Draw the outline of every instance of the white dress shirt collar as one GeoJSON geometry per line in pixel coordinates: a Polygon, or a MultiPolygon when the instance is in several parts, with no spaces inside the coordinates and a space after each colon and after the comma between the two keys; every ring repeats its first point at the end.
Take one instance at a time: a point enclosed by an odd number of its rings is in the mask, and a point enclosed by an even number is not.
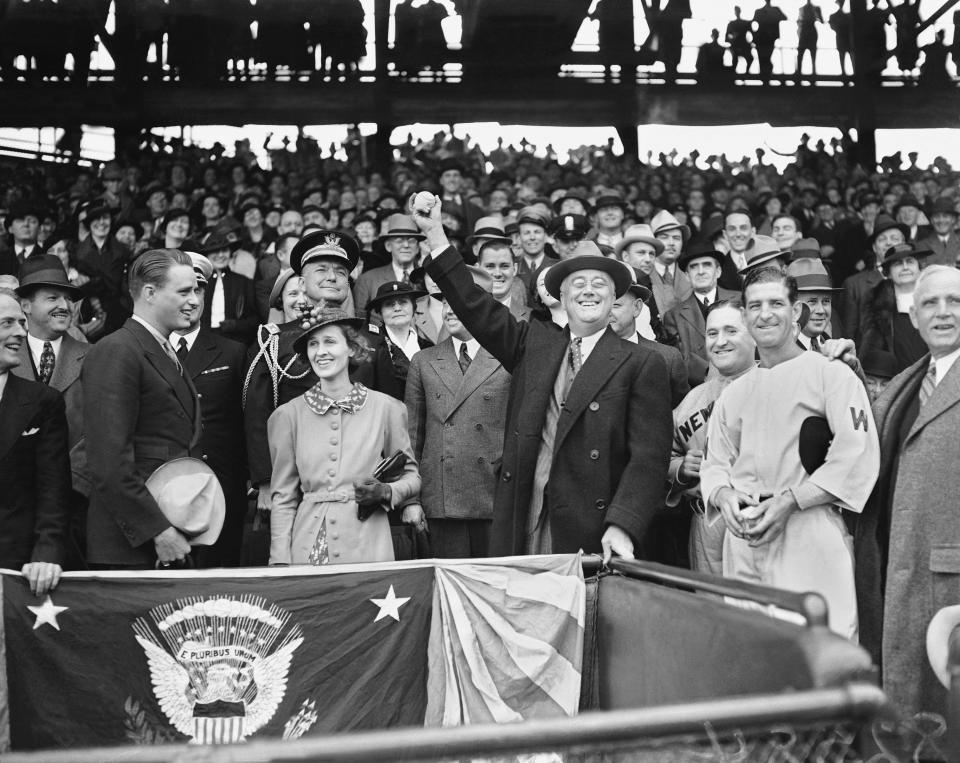
{"type": "MultiPolygon", "coordinates": [[[[603,336],[607,328],[605,328],[588,336],[582,338],[580,349],[582,362],[585,363],[590,354],[596,346],[602,336],[603,336]]],[[[571,331],[571,339],[575,336],[571,331]]]]}
{"type": "Polygon", "coordinates": [[[165,343],[169,344],[168,338],[159,332],[156,328],[143,318],[141,316],[134,314],[131,318],[144,326],[162,347],[163,347],[165,343]]]}
{"type": "Polygon", "coordinates": [[[169,341],[175,352],[179,350],[181,339],[186,339],[188,352],[192,349],[197,338],[200,328],[199,324],[196,328],[187,334],[181,334],[177,332],[172,333],[169,338],[169,341]]]}
{"type": "MultiPolygon", "coordinates": [[[[27,338],[28,345],[34,365],[35,370],[40,368],[40,360],[46,340],[39,339],[28,333],[27,338]]],[[[53,340],[49,340],[54,353],[55,360],[59,359],[60,355],[60,348],[62,344],[62,337],[53,340]]]]}
{"type": "Polygon", "coordinates": [[[936,384],[938,385],[945,377],[960,355],[960,348],[947,355],[943,356],[935,361],[936,367],[936,384]]]}
{"type": "Polygon", "coordinates": [[[412,359],[415,354],[419,352],[420,348],[416,332],[411,328],[404,339],[399,337],[385,324],[384,328],[389,339],[393,343],[401,349],[408,359],[412,359]]]}
{"type": "Polygon", "coordinates": [[[480,347],[478,340],[472,338],[465,342],[455,337],[452,337],[455,356],[459,359],[461,351],[461,346],[466,345],[467,353],[471,360],[475,359],[477,353],[480,347]]]}

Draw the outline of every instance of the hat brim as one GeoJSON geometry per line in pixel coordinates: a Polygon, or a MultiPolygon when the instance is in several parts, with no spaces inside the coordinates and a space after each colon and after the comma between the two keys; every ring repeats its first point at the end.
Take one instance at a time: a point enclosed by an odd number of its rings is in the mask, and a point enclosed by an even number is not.
{"type": "Polygon", "coordinates": [[[747,263],[741,272],[742,273],[746,273],[754,269],[767,265],[774,260],[778,258],[789,258],[789,253],[786,253],[779,249],[778,251],[770,252],[759,257],[747,263]]]}
{"type": "Polygon", "coordinates": [[[25,299],[29,297],[32,292],[38,288],[50,288],[59,289],[67,292],[70,297],[71,301],[78,301],[84,297],[83,292],[72,284],[49,280],[45,280],[30,281],[20,284],[15,291],[17,296],[25,299]]]}
{"type": "Polygon", "coordinates": [[[506,235],[480,234],[468,236],[466,239],[467,244],[471,245],[475,242],[500,242],[508,244],[512,244],[512,238],[506,235]]]}
{"type": "MultiPolygon", "coordinates": [[[[303,265],[316,260],[325,259],[344,264],[351,273],[360,260],[360,248],[356,240],[349,236],[331,231],[328,233],[335,233],[339,238],[338,248],[343,251],[343,255],[332,245],[326,245],[318,234],[315,238],[313,233],[300,239],[291,252],[290,261],[290,266],[297,274],[301,274],[303,265]]],[[[325,234],[329,232],[323,229],[314,233],[325,234]]]]}
{"type": "Polygon", "coordinates": [[[145,480],[145,486],[155,499],[159,496],[165,484],[176,477],[194,475],[199,473],[213,477],[216,486],[208,529],[201,534],[186,537],[190,545],[211,545],[218,540],[225,518],[225,497],[219,481],[212,469],[204,462],[194,458],[184,457],[171,460],[161,465],[145,480]]]}
{"type": "Polygon", "coordinates": [[[631,236],[623,239],[615,245],[614,249],[618,257],[631,243],[645,243],[653,247],[657,255],[661,254],[665,248],[663,242],[653,237],[641,236],[631,236]]]}
{"type": "Polygon", "coordinates": [[[645,286],[633,282],[627,289],[627,292],[632,294],[637,298],[646,303],[653,295],[653,292],[645,286]]]}
{"type": "Polygon", "coordinates": [[[872,246],[878,237],[885,232],[892,229],[896,229],[900,230],[904,237],[905,242],[910,240],[910,234],[908,226],[902,223],[895,223],[894,225],[885,227],[879,231],[874,231],[868,239],[868,245],[872,246]]]}
{"type": "Polygon", "coordinates": [[[414,238],[420,241],[426,240],[426,236],[418,231],[417,232],[411,231],[389,231],[378,236],[382,240],[392,238],[414,238]]]}
{"type": "Polygon", "coordinates": [[[893,263],[911,257],[918,260],[925,259],[934,253],[930,250],[915,250],[917,251],[903,252],[894,254],[894,255],[884,259],[881,263],[881,268],[886,269],[893,263]]]}
{"type": "Polygon", "coordinates": [[[362,328],[365,322],[362,318],[351,318],[345,317],[339,319],[323,321],[312,325],[301,333],[293,342],[293,349],[302,356],[306,357],[306,347],[310,336],[318,330],[326,326],[333,325],[346,325],[358,329],[362,328]]]}
{"type": "Polygon", "coordinates": [[[706,258],[710,258],[717,262],[718,266],[722,267],[724,259],[724,255],[718,251],[707,251],[698,253],[686,254],[682,255],[677,261],[677,265],[681,270],[685,271],[690,263],[697,259],[706,258]]]}
{"type": "Polygon", "coordinates": [[[597,270],[607,273],[613,279],[615,288],[615,296],[619,298],[625,293],[632,283],[631,274],[621,261],[610,258],[593,255],[585,255],[563,260],[550,266],[544,278],[544,286],[548,294],[556,299],[560,300],[560,289],[563,282],[568,275],[581,270],[597,270]]]}
{"type": "Polygon", "coordinates": [[[291,278],[299,278],[298,274],[291,269],[286,269],[278,275],[273,287],[272,287],[268,301],[269,306],[274,307],[280,298],[287,283],[291,278]]]}
{"type": "Polygon", "coordinates": [[[414,289],[409,291],[400,291],[388,293],[380,296],[372,298],[367,302],[366,309],[368,313],[374,310],[379,310],[380,305],[384,302],[392,299],[407,298],[411,300],[414,304],[420,299],[430,295],[424,290],[414,289]]]}
{"type": "Polygon", "coordinates": [[[594,208],[587,200],[577,196],[564,196],[554,202],[552,206],[555,214],[559,215],[563,202],[570,200],[579,202],[585,210],[587,215],[592,215],[594,212],[594,208]]]}
{"type": "Polygon", "coordinates": [[[666,233],[675,230],[680,230],[684,244],[690,240],[691,234],[690,228],[685,224],[676,223],[678,224],[670,224],[663,226],[654,232],[654,236],[658,233],[666,233]]]}

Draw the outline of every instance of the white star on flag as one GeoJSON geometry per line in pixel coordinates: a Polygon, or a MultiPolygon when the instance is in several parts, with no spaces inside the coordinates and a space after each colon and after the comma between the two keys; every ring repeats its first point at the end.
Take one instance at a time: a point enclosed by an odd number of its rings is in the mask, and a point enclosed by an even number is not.
{"type": "Polygon", "coordinates": [[[376,622],[388,616],[399,622],[399,608],[410,600],[410,597],[396,597],[393,585],[391,585],[385,598],[379,599],[375,598],[369,600],[380,608],[374,622],[376,622]]]}
{"type": "Polygon", "coordinates": [[[35,630],[44,624],[48,624],[59,631],[60,627],[57,621],[57,616],[69,608],[62,606],[58,606],[53,603],[51,597],[47,595],[44,602],[41,606],[28,606],[27,608],[37,616],[33,628],[35,630]]]}

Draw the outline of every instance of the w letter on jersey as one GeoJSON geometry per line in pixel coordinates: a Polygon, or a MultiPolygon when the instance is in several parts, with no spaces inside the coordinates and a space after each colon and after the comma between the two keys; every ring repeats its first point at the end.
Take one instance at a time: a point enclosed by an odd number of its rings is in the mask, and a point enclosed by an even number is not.
{"type": "Polygon", "coordinates": [[[853,423],[853,427],[856,432],[862,426],[864,432],[868,432],[868,420],[864,409],[857,409],[851,405],[850,410],[853,423]]]}

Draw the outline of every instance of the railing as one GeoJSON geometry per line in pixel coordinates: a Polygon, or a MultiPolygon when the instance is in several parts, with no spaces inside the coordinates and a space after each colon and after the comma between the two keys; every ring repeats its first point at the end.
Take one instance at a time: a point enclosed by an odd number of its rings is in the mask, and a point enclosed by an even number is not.
{"type": "Polygon", "coordinates": [[[474,725],[451,728],[409,728],[304,738],[296,741],[255,741],[240,745],[206,748],[184,745],[105,748],[8,754],[4,763],[94,763],[127,760],[149,763],[173,761],[259,762],[264,760],[376,763],[392,761],[436,761],[542,752],[563,753],[567,760],[598,759],[597,753],[669,753],[672,760],[682,759],[685,750],[700,759],[711,759],[703,753],[715,752],[713,759],[769,759],[775,750],[783,760],[845,760],[853,748],[855,732],[874,720],[892,715],[885,696],[875,685],[854,682],[841,688],[769,695],[760,695],[649,708],[586,713],[576,717],[509,724],[474,725]],[[730,757],[715,754],[732,750],[741,754],[730,757]]]}
{"type": "Polygon", "coordinates": [[[774,607],[801,615],[810,627],[827,625],[827,605],[822,596],[813,592],[797,593],[744,582],[729,578],[723,578],[656,563],[615,559],[610,562],[610,569],[631,578],[667,585],[690,591],[697,591],[756,603],[761,605],[774,607]]]}

